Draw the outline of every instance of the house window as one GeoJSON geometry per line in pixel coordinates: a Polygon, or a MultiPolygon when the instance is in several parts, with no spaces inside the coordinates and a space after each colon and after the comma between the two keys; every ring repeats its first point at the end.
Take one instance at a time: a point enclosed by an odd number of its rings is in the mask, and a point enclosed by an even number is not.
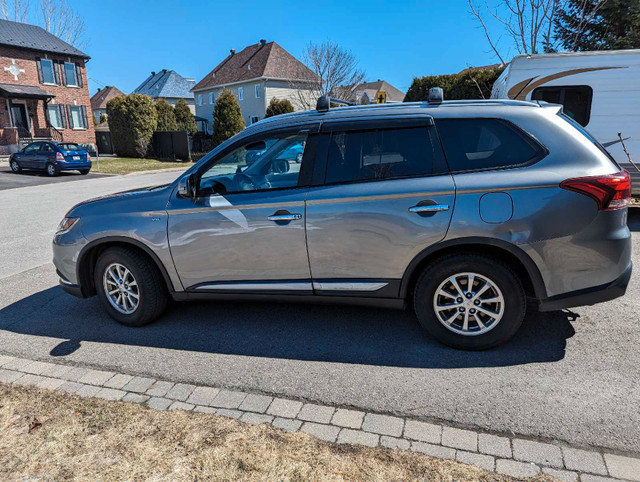
{"type": "Polygon", "coordinates": [[[591,86],[568,86],[540,87],[535,89],[532,93],[532,100],[540,100],[552,103],[563,105],[563,112],[582,126],[586,126],[589,122],[593,91],[591,86]]]}
{"type": "Polygon", "coordinates": [[[259,121],[259,117],[257,116],[249,116],[250,122],[250,124],[253,124],[259,121]]]}
{"type": "Polygon", "coordinates": [[[69,124],[72,129],[87,129],[86,113],[83,106],[74,106],[70,105],[68,108],[69,120],[69,124]]]}
{"type": "Polygon", "coordinates": [[[73,86],[78,87],[79,85],[77,77],[76,66],[74,63],[66,62],[64,64],[65,80],[67,86],[73,86]]]}
{"type": "Polygon", "coordinates": [[[40,63],[42,75],[42,82],[46,84],[56,84],[56,80],[54,70],[54,64],[52,60],[48,59],[40,59],[40,63]]]}
{"type": "Polygon", "coordinates": [[[238,100],[243,100],[243,87],[238,87],[238,100]]]}
{"type": "Polygon", "coordinates": [[[199,107],[200,106],[204,105],[203,104],[203,98],[202,94],[198,94],[197,99],[199,107]]]}
{"type": "Polygon", "coordinates": [[[59,105],[50,105],[46,107],[49,119],[50,125],[55,128],[60,129],[64,128],[62,113],[59,105]]]}
{"type": "Polygon", "coordinates": [[[256,84],[255,87],[255,98],[261,98],[261,86],[258,84],[256,84]]]}
{"type": "Polygon", "coordinates": [[[208,94],[209,100],[209,104],[214,104],[215,99],[213,91],[208,94]]]}

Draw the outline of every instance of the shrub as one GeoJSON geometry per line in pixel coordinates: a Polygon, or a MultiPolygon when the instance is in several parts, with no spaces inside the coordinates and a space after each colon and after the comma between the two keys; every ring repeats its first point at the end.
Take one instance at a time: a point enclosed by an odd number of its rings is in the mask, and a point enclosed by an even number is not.
{"type": "Polygon", "coordinates": [[[274,97],[271,100],[266,110],[265,118],[271,117],[277,115],[294,112],[294,108],[291,102],[287,99],[282,99],[280,100],[274,97]]]}
{"type": "Polygon", "coordinates": [[[430,76],[415,78],[406,95],[404,102],[428,100],[428,92],[431,87],[439,87],[443,88],[445,100],[490,98],[493,85],[496,80],[503,71],[504,67],[496,67],[476,70],[468,69],[456,74],[430,76]]]}
{"type": "Polygon", "coordinates": [[[156,109],[158,118],[156,130],[165,131],[173,131],[177,130],[176,115],[175,117],[174,109],[169,103],[162,99],[159,99],[155,105],[156,109]]]}
{"type": "Polygon", "coordinates": [[[197,132],[197,128],[195,119],[188,105],[183,99],[179,99],[176,104],[174,109],[175,119],[176,117],[177,130],[187,130],[189,135],[193,135],[197,132]]]}
{"type": "Polygon", "coordinates": [[[215,102],[213,118],[213,140],[215,147],[242,130],[245,126],[241,110],[236,98],[232,92],[228,90],[224,90],[215,102]]]}
{"type": "Polygon", "coordinates": [[[149,96],[138,94],[132,94],[125,96],[121,96],[111,99],[107,104],[107,112],[113,147],[118,156],[125,157],[143,157],[147,155],[152,135],[157,126],[158,116],[153,100],[149,96]]]}

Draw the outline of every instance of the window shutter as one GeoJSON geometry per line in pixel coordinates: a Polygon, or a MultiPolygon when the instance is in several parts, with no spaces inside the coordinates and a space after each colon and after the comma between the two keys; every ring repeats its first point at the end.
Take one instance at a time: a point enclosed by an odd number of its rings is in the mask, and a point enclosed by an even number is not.
{"type": "Polygon", "coordinates": [[[81,106],[82,117],[84,125],[84,129],[88,129],[88,121],[86,107],[85,105],[81,106]]]}
{"type": "MultiPolygon", "coordinates": [[[[62,75],[62,85],[65,85],[66,87],[67,83],[66,72],[64,62],[60,63],[57,63],[61,71],[62,75]]],[[[56,74],[58,69],[56,67],[56,74]]]]}
{"type": "Polygon", "coordinates": [[[68,124],[69,128],[73,129],[74,128],[73,119],[71,111],[71,106],[67,105],[66,106],[66,111],[68,120],[68,124]]]}
{"type": "MultiPolygon", "coordinates": [[[[55,84],[60,85],[61,85],[60,76],[60,72],[59,67],[60,69],[60,63],[56,61],[52,61],[52,65],[54,76],[54,80],[55,84]]],[[[64,70],[63,73],[64,75],[64,70]]]]}
{"type": "Polygon", "coordinates": [[[43,81],[43,76],[42,72],[41,59],[38,57],[36,57],[36,61],[38,76],[39,81],[42,85],[43,81]]]}
{"type": "Polygon", "coordinates": [[[83,87],[82,69],[81,68],[80,64],[75,63],[76,71],[77,83],[79,87],[83,87]]]}
{"type": "Polygon", "coordinates": [[[58,112],[61,124],[63,129],[66,129],[68,124],[67,123],[67,119],[66,114],[64,110],[64,106],[62,105],[57,105],[58,112]]]}
{"type": "Polygon", "coordinates": [[[45,117],[47,126],[52,126],[51,121],[49,113],[49,105],[45,103],[44,108],[45,117]]]}

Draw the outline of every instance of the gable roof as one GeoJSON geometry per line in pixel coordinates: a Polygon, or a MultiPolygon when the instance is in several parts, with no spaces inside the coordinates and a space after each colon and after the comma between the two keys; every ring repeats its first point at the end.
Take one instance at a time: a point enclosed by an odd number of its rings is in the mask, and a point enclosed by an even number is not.
{"type": "Polygon", "coordinates": [[[108,101],[115,97],[126,95],[114,86],[108,86],[96,92],[91,98],[90,101],[92,109],[105,109],[108,101]]]}
{"type": "Polygon", "coordinates": [[[387,102],[401,102],[404,100],[405,94],[397,88],[383,80],[378,80],[374,82],[364,82],[356,86],[353,92],[359,99],[365,92],[370,100],[375,100],[377,94],[380,90],[386,92],[386,98],[387,102]]]}
{"type": "Polygon", "coordinates": [[[154,72],[141,84],[132,93],[148,95],[153,98],[178,98],[193,99],[194,96],[191,90],[195,82],[194,80],[184,78],[176,72],[172,70],[164,69],[158,73],[154,72]]]}
{"type": "Polygon", "coordinates": [[[317,77],[310,69],[275,42],[262,42],[244,48],[240,53],[233,52],[227,57],[193,87],[194,91],[232,83],[262,78],[302,80],[313,80],[317,77]]]}
{"type": "Polygon", "coordinates": [[[89,56],[66,42],[38,26],[6,20],[0,20],[0,45],[7,45],[20,48],[32,49],[45,52],[62,54],[89,59],[89,56]]]}

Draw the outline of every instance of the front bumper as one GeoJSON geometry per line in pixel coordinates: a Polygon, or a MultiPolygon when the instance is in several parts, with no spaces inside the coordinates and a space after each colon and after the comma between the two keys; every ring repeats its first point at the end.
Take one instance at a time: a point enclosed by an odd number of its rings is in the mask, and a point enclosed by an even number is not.
{"type": "Polygon", "coordinates": [[[626,270],[615,280],[606,284],[551,297],[541,301],[539,305],[539,310],[544,312],[561,310],[567,308],[592,305],[603,302],[609,301],[624,295],[632,273],[632,264],[630,263],[626,270]]]}
{"type": "Polygon", "coordinates": [[[66,292],[70,294],[79,298],[86,298],[82,291],[80,286],[72,283],[64,277],[60,271],[56,270],[59,277],[59,284],[63,289],[66,292]]]}

